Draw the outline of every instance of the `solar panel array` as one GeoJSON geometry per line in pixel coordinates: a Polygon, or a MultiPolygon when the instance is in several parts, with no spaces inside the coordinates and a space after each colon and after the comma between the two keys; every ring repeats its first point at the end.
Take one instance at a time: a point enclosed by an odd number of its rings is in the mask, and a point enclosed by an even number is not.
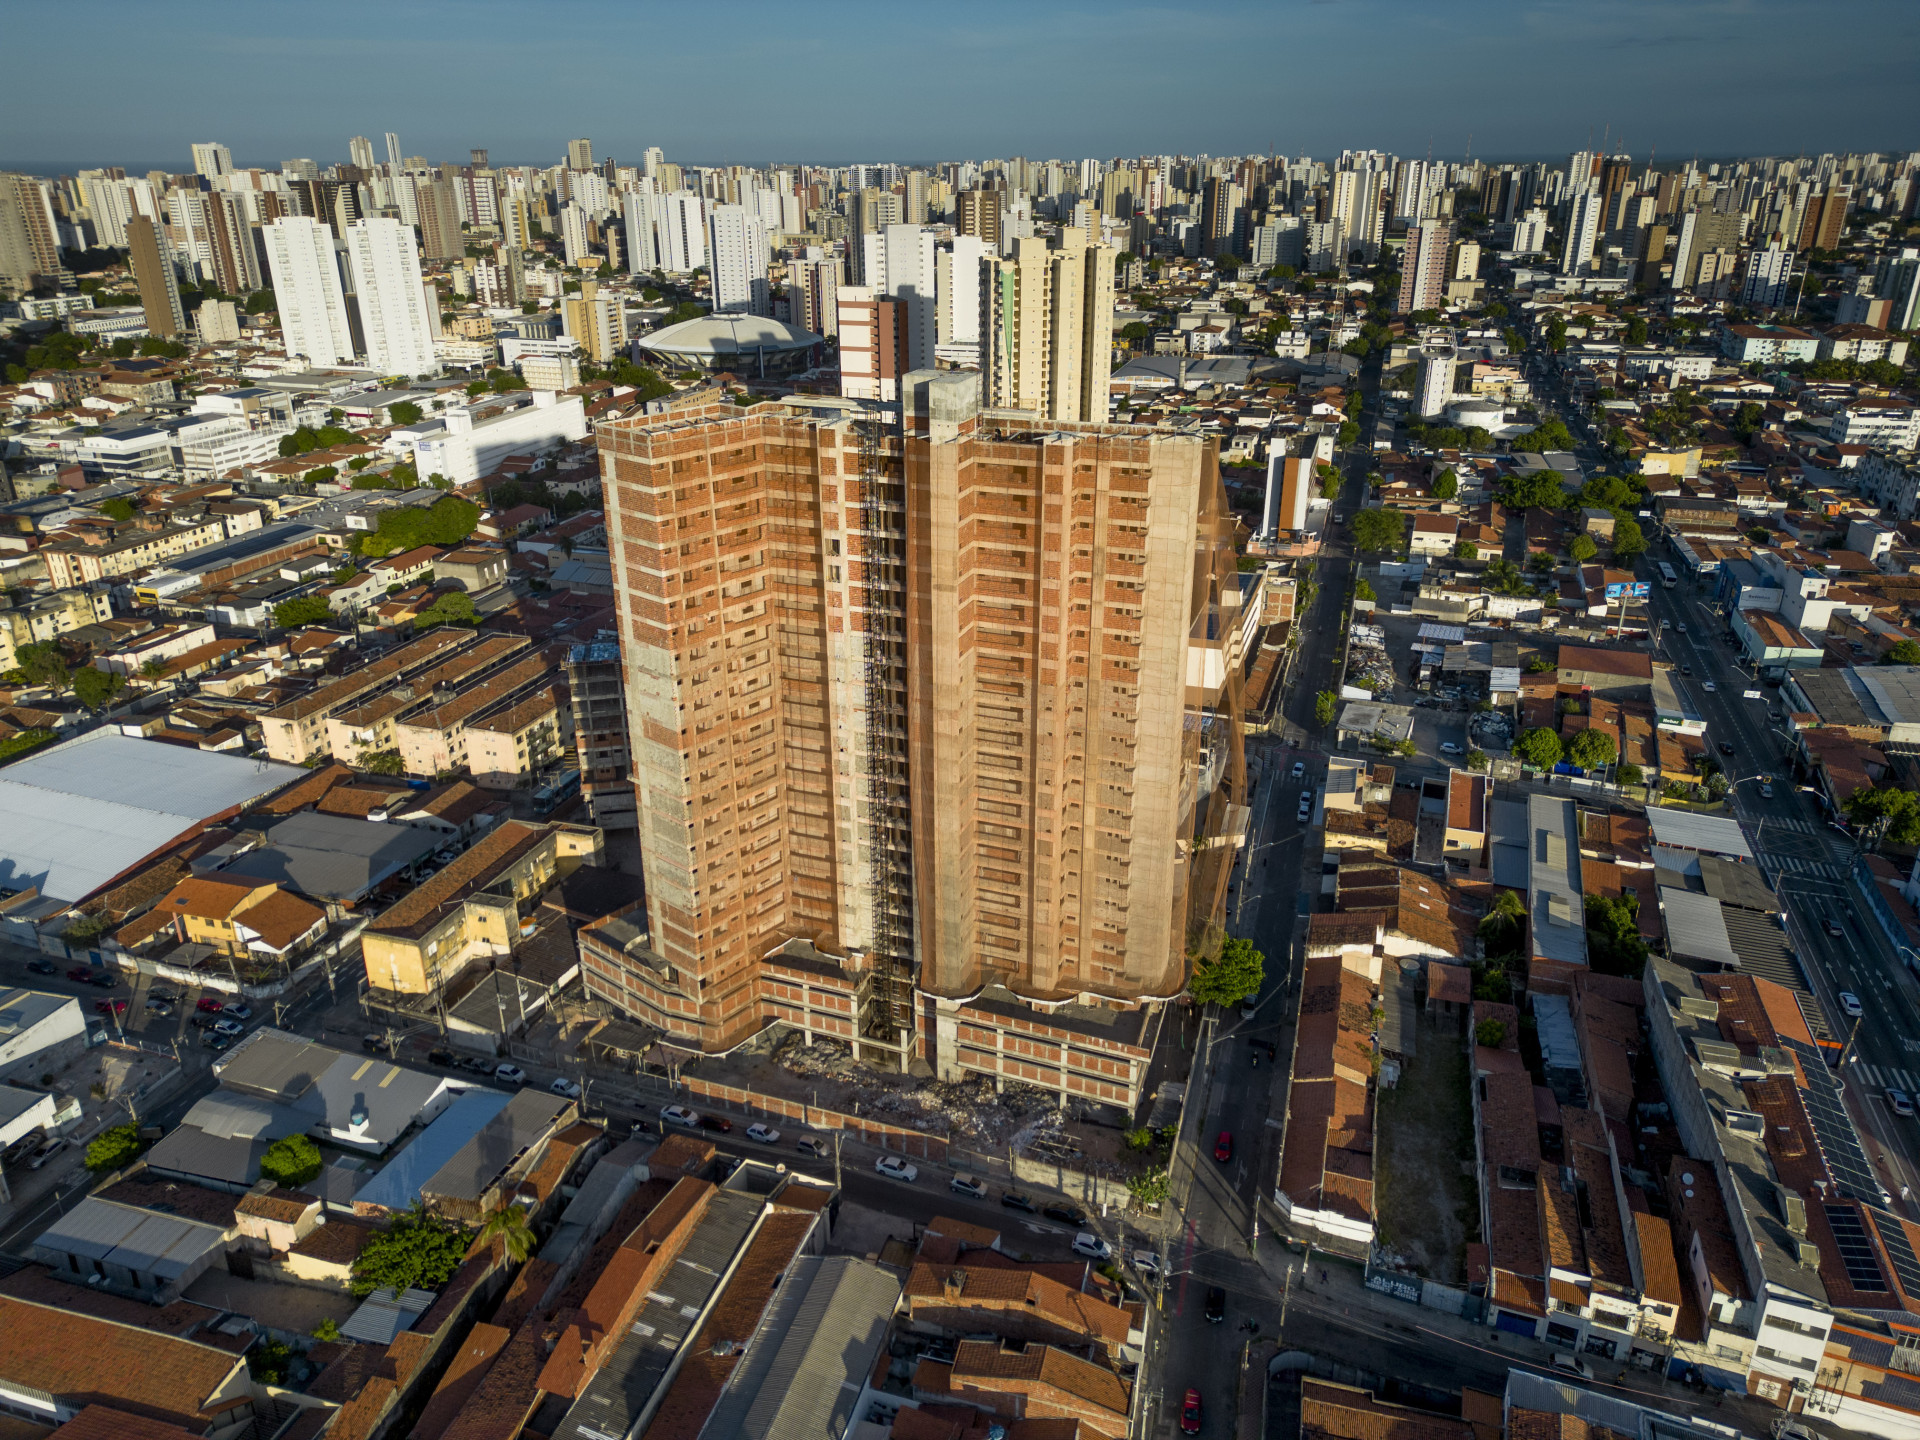
{"type": "Polygon", "coordinates": [[[1885,1203],[1885,1194],[1867,1159],[1845,1106],[1840,1084],[1814,1048],[1798,1041],[1782,1037],[1781,1043],[1801,1060],[1800,1068],[1805,1080],[1799,1095],[1812,1123],[1821,1155],[1841,1194],[1873,1206],[1885,1203]]]}
{"type": "Polygon", "coordinates": [[[1873,1214],[1874,1227],[1878,1234],[1901,1291],[1908,1297],[1920,1299],[1920,1260],[1899,1218],[1887,1212],[1876,1210],[1873,1214]]]}
{"type": "Polygon", "coordinates": [[[1855,1290],[1865,1292],[1886,1292],[1888,1287],[1879,1265],[1876,1248],[1856,1212],[1849,1206],[1829,1204],[1824,1206],[1825,1214],[1832,1231],[1850,1283],[1855,1290]]]}

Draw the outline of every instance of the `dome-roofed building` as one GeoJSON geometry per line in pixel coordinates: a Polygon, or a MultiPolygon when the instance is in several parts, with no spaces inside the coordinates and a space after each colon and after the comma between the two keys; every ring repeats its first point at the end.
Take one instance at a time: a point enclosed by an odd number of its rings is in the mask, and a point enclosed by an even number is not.
{"type": "Polygon", "coordinates": [[[782,377],[806,371],[819,363],[824,338],[779,320],[745,313],[708,314],[663,328],[638,338],[637,346],[656,361],[670,367],[694,365],[713,371],[728,371],[753,378],[782,377]]]}

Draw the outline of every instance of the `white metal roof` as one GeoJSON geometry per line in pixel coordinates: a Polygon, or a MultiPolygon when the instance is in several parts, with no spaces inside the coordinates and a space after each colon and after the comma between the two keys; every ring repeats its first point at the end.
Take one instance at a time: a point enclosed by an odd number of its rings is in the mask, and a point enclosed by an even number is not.
{"type": "Polygon", "coordinates": [[[697,317],[638,337],[642,348],[656,352],[700,357],[770,350],[796,350],[822,343],[822,338],[795,326],[771,318],[738,313],[722,313],[697,317]]]}
{"type": "Polygon", "coordinates": [[[224,1232],[217,1226],[90,1196],[42,1233],[35,1243],[37,1248],[53,1258],[73,1255],[170,1280],[185,1274],[206,1252],[224,1244],[224,1232]]]}
{"type": "Polygon", "coordinates": [[[1661,910],[1667,932],[1669,951],[1674,957],[1704,960],[1729,968],[1738,968],[1739,958],[1731,944],[1718,900],[1710,896],[1663,885],[1659,891],[1661,910]]]}
{"type": "Polygon", "coordinates": [[[43,894],[69,901],[79,900],[195,827],[284,786],[304,773],[299,767],[208,752],[99,729],[45,749],[0,770],[0,886],[37,886],[43,894]]]}
{"type": "Polygon", "coordinates": [[[1738,823],[1730,818],[1706,815],[1684,810],[1650,807],[1647,814],[1654,841],[1674,848],[1752,859],[1753,853],[1738,823]]]}

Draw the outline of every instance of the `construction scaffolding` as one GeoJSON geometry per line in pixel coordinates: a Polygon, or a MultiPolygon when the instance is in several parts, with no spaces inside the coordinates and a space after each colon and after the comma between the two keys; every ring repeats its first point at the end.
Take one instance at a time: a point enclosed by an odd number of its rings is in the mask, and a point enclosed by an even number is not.
{"type": "Polygon", "coordinates": [[[873,925],[872,936],[873,990],[860,1026],[864,1037],[901,1051],[903,1068],[912,1052],[915,983],[911,812],[907,746],[906,525],[903,443],[888,444],[888,420],[871,413],[855,422],[861,478],[861,563],[865,700],[867,836],[873,925]]]}

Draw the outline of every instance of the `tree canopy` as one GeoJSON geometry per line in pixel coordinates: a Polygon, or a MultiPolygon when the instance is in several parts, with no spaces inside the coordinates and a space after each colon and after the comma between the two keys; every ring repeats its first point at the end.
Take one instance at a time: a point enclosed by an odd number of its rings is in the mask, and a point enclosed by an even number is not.
{"type": "Polygon", "coordinates": [[[1875,843],[1884,840],[1902,846],[1920,845],[1920,794],[1900,789],[1862,786],[1854,790],[1843,802],[1842,809],[1850,826],[1874,834],[1875,843]]]}
{"type": "Polygon", "coordinates": [[[1643,968],[1648,954],[1647,944],[1640,934],[1637,922],[1638,897],[1631,894],[1616,897],[1591,894],[1584,899],[1589,963],[1598,974],[1637,977],[1643,968]]]}
{"type": "Polygon", "coordinates": [[[76,671],[72,678],[72,688],[76,699],[87,708],[95,711],[105,708],[126,685],[126,678],[122,675],[88,666],[76,671]]]}
{"type": "Polygon", "coordinates": [[[471,597],[461,590],[450,590],[439,596],[435,603],[415,616],[414,623],[416,630],[424,630],[447,624],[478,625],[479,616],[471,597]]]}
{"type": "Polygon", "coordinates": [[[1612,554],[1615,561],[1629,561],[1647,552],[1648,547],[1642,528],[1635,519],[1616,517],[1615,530],[1612,542],[1612,554]]]}
{"type": "Polygon", "coordinates": [[[1544,453],[1548,451],[1571,451],[1576,443],[1563,421],[1556,416],[1533,430],[1512,438],[1508,444],[1514,453],[1544,453]]]}
{"type": "Polygon", "coordinates": [[[1567,747],[1567,758],[1583,769],[1590,770],[1601,768],[1613,762],[1617,755],[1617,745],[1612,736],[1605,731],[1588,728],[1578,732],[1567,747]]]}
{"type": "Polygon", "coordinates": [[[261,1176],[287,1188],[295,1188],[305,1184],[319,1174],[324,1164],[320,1150],[313,1140],[303,1134],[293,1134],[273,1142],[261,1158],[261,1176]]]}
{"type": "Polygon", "coordinates": [[[352,1264],[351,1292],[361,1298],[379,1289],[439,1289],[458,1269],[471,1242],[467,1231],[430,1213],[418,1201],[411,1210],[395,1218],[390,1228],[373,1236],[352,1264]]]}
{"type": "Polygon", "coordinates": [[[1514,752],[1526,763],[1537,769],[1550,769],[1563,759],[1563,747],[1559,736],[1554,730],[1538,726],[1523,733],[1513,747],[1514,752]]]}
{"type": "Polygon", "coordinates": [[[404,426],[416,423],[422,418],[423,412],[421,406],[411,401],[399,401],[388,407],[388,415],[394,425],[404,426]]]}
{"type": "Polygon", "coordinates": [[[298,597],[281,602],[273,608],[274,623],[281,628],[290,629],[322,622],[332,618],[333,613],[328,600],[320,595],[298,597]]]}
{"type": "Polygon", "coordinates": [[[1903,639],[1894,643],[1878,662],[1884,665],[1911,665],[1920,664],[1920,643],[1910,639],[1903,639]]]}
{"type": "Polygon", "coordinates": [[[1317,724],[1324,727],[1333,723],[1337,710],[1338,698],[1335,692],[1330,690],[1323,690],[1315,695],[1315,716],[1317,724]]]}
{"type": "Polygon", "coordinates": [[[1560,509],[1567,505],[1567,494],[1558,471],[1548,469],[1515,474],[1508,477],[1501,483],[1501,501],[1505,506],[1515,509],[1537,508],[1560,509]]]}
{"type": "Polygon", "coordinates": [[[116,1170],[131,1162],[146,1148],[139,1136],[138,1126],[127,1124],[104,1129],[89,1145],[85,1157],[86,1168],[97,1173],[116,1170]]]}
{"type": "Polygon", "coordinates": [[[1352,516],[1351,527],[1356,549],[1375,552],[1396,551],[1404,544],[1407,518],[1403,512],[1378,508],[1361,509],[1352,516]]]}
{"type": "Polygon", "coordinates": [[[357,554],[377,558],[427,545],[452,546],[464,541],[473,531],[478,522],[480,511],[478,505],[457,496],[446,495],[429,507],[408,506],[382,511],[377,531],[357,533],[355,537],[357,554]]]}
{"type": "Polygon", "coordinates": [[[282,458],[290,458],[335,445],[356,443],[358,438],[354,433],[336,425],[330,424],[317,429],[307,426],[298,427],[294,432],[283,437],[279,443],[279,453],[282,458]]]}
{"type": "Polygon", "coordinates": [[[1579,533],[1574,536],[1568,545],[1568,556],[1576,563],[1584,563],[1593,559],[1597,553],[1598,548],[1591,536],[1585,533],[1579,533]]]}
{"type": "Polygon", "coordinates": [[[1217,958],[1197,962],[1188,990],[1196,1003],[1212,1003],[1229,1007],[1258,992],[1264,979],[1264,955],[1250,941],[1240,937],[1229,937],[1223,941],[1217,958]]]}
{"type": "Polygon", "coordinates": [[[1458,495],[1459,485],[1457,475],[1453,469],[1448,469],[1442,473],[1434,483],[1432,489],[1434,497],[1444,501],[1453,499],[1458,495]]]}

